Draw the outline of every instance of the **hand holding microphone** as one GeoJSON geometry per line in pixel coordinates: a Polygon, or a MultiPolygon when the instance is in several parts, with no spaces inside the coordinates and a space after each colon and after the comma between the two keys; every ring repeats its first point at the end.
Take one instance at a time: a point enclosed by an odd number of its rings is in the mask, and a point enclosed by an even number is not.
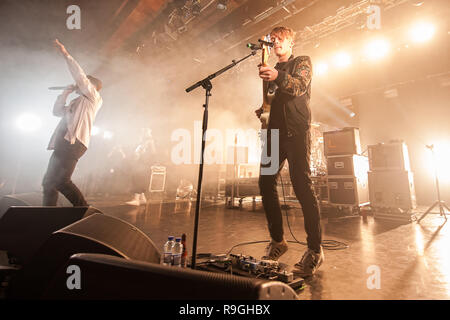
{"type": "Polygon", "coordinates": [[[50,87],[47,89],[52,90],[62,90],[66,91],[70,93],[76,90],[77,88],[78,87],[74,84],[70,84],[72,85],[64,86],[58,86],[50,87]]]}

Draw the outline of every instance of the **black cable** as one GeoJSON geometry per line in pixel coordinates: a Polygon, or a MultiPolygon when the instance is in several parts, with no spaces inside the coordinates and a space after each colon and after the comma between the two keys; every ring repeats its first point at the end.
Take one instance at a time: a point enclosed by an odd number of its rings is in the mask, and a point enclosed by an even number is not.
{"type": "MultiPolygon", "coordinates": [[[[349,246],[345,243],[335,240],[322,240],[322,247],[327,250],[342,250],[348,248],[349,246]]],[[[283,180],[281,174],[280,175],[281,185],[282,189],[284,205],[285,209],[284,209],[287,222],[289,230],[291,235],[294,239],[296,241],[289,240],[288,242],[301,244],[306,246],[308,244],[307,243],[297,240],[292,231],[289,220],[286,202],[286,199],[284,189],[284,185],[283,180]]]]}
{"type": "MultiPolygon", "coordinates": [[[[322,247],[327,250],[341,250],[346,249],[350,246],[345,243],[335,240],[330,240],[324,239],[326,240],[322,240],[322,247]]],[[[307,243],[298,240],[294,235],[291,228],[289,220],[288,215],[287,209],[284,209],[289,230],[291,234],[295,241],[291,240],[287,240],[287,242],[292,243],[303,245],[307,246],[307,243]]],[[[259,241],[245,242],[237,244],[232,247],[227,251],[226,255],[229,255],[233,249],[239,246],[255,244],[269,242],[272,240],[261,240],[259,241]]],[[[281,184],[283,195],[283,199],[285,208],[287,207],[286,202],[286,198],[284,190],[284,186],[282,178],[280,173],[281,184]]]]}

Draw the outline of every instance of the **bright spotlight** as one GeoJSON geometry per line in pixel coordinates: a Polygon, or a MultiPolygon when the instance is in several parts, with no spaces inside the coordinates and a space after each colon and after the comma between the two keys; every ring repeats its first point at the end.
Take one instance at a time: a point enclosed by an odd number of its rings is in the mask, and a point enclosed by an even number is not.
{"type": "Polygon", "coordinates": [[[433,143],[433,152],[429,152],[427,149],[426,157],[425,159],[429,174],[434,176],[435,170],[438,175],[439,180],[446,183],[450,183],[450,169],[448,165],[450,161],[450,142],[441,141],[433,143]]]}
{"type": "Polygon", "coordinates": [[[25,132],[31,132],[35,131],[41,127],[41,121],[39,117],[33,114],[26,113],[21,115],[17,118],[17,119],[16,123],[19,129],[25,132]]]}
{"type": "Polygon", "coordinates": [[[324,75],[328,70],[328,64],[327,64],[323,62],[318,62],[314,67],[314,72],[315,74],[321,76],[319,75],[324,75]]]}
{"type": "Polygon", "coordinates": [[[356,116],[356,113],[354,112],[350,112],[349,116],[352,118],[356,116]]]}
{"type": "Polygon", "coordinates": [[[334,61],[335,65],[339,68],[344,68],[350,65],[351,63],[351,57],[348,53],[344,52],[338,52],[334,57],[334,61]]]}
{"type": "Polygon", "coordinates": [[[91,131],[91,135],[94,136],[95,136],[100,133],[100,129],[98,127],[94,126],[93,126],[91,131]]]}
{"type": "Polygon", "coordinates": [[[385,40],[383,39],[375,39],[367,44],[364,49],[364,53],[367,58],[371,60],[376,60],[382,58],[388,54],[390,47],[389,43],[385,40]]]}
{"type": "Polygon", "coordinates": [[[113,132],[105,130],[103,134],[103,138],[106,139],[112,139],[113,135],[113,132]]]}
{"type": "Polygon", "coordinates": [[[433,36],[435,32],[435,27],[433,24],[426,22],[420,22],[415,24],[410,28],[409,33],[410,38],[413,42],[418,43],[422,43],[427,41],[431,39],[433,36]]]}

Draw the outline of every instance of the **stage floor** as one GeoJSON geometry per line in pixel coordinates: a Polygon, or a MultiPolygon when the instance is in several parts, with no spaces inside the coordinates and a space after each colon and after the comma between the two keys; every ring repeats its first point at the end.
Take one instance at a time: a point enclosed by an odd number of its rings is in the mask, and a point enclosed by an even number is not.
{"type": "MultiPolygon", "coordinates": [[[[302,300],[318,299],[334,300],[351,299],[379,299],[383,300],[410,299],[450,299],[450,223],[444,224],[445,219],[437,214],[428,214],[420,224],[413,222],[401,224],[373,218],[369,211],[363,211],[364,215],[353,215],[334,218],[323,215],[322,220],[323,240],[334,240],[347,244],[348,248],[341,250],[325,250],[325,261],[313,278],[306,279],[306,288],[298,293],[302,300]]],[[[242,208],[230,209],[226,207],[224,201],[203,201],[200,213],[198,230],[197,253],[225,254],[234,246],[248,242],[262,241],[261,243],[241,245],[234,248],[231,253],[249,255],[259,258],[263,255],[269,236],[262,204],[258,200],[254,211],[251,202],[244,202],[242,208]]],[[[88,199],[90,204],[98,208],[104,213],[120,218],[136,226],[149,236],[161,252],[168,235],[180,236],[186,232],[188,253],[192,255],[195,209],[195,202],[183,200],[177,201],[167,201],[151,200],[145,206],[135,207],[126,205],[124,197],[114,197],[104,198],[98,197],[88,199]]],[[[290,202],[291,208],[287,211],[289,223],[293,234],[298,241],[305,242],[306,237],[301,210],[295,202],[290,202]]],[[[300,259],[306,247],[297,243],[290,242],[288,252],[280,258],[280,262],[287,264],[289,270],[300,259]]],[[[283,216],[286,240],[294,240],[288,226],[286,216],[283,216]]],[[[424,212],[427,208],[418,207],[417,212],[424,212]]]]}

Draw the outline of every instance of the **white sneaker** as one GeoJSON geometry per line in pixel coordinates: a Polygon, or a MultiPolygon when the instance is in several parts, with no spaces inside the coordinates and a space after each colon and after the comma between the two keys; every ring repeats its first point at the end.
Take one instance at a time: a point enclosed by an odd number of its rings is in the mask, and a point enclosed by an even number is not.
{"type": "Polygon", "coordinates": [[[284,238],[282,242],[276,242],[273,240],[270,242],[266,248],[266,254],[260,259],[265,260],[272,260],[277,261],[288,249],[288,245],[284,238]]]}
{"type": "Polygon", "coordinates": [[[140,196],[139,201],[140,205],[145,205],[147,202],[147,200],[145,196],[145,193],[141,193],[140,196]]]}
{"type": "Polygon", "coordinates": [[[130,201],[126,202],[126,204],[133,206],[139,206],[140,204],[140,195],[137,193],[134,194],[134,199],[130,201]]]}

